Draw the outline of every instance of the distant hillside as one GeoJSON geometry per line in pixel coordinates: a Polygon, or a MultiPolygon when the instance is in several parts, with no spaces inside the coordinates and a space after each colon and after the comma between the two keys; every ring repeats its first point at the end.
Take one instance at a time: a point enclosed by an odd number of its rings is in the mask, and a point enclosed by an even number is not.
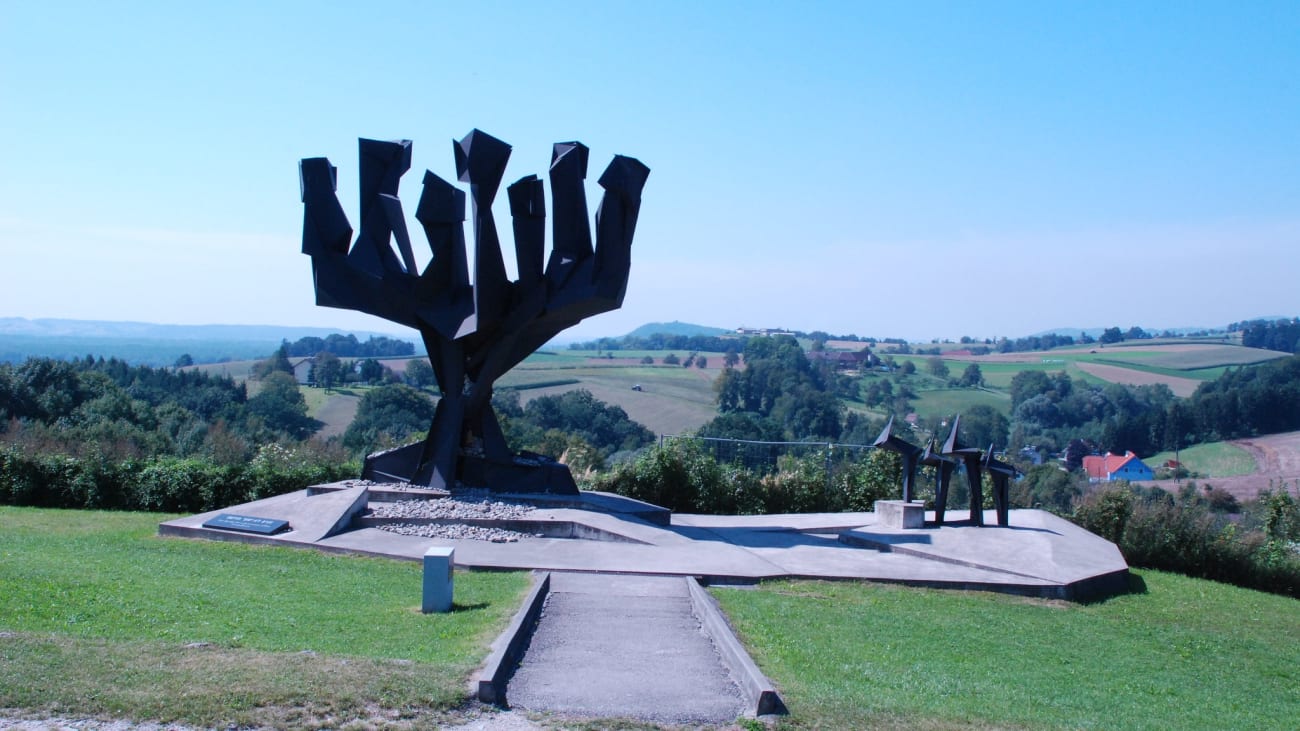
{"type": "Polygon", "coordinates": [[[656,334],[677,335],[687,336],[702,335],[710,336],[730,334],[735,331],[727,329],[674,321],[667,323],[650,323],[643,325],[629,333],[624,337],[645,337],[656,334]]]}
{"type": "MultiPolygon", "coordinates": [[[[327,328],[254,325],[168,325],[148,323],[48,319],[0,318],[0,362],[19,362],[31,357],[48,357],[60,359],[80,358],[89,355],[97,357],[115,357],[136,365],[171,366],[183,354],[189,354],[197,364],[265,358],[284,340],[292,342],[304,337],[325,337],[341,331],[327,328]]],[[[384,333],[351,331],[361,340],[373,336],[393,337],[384,333]]]]}

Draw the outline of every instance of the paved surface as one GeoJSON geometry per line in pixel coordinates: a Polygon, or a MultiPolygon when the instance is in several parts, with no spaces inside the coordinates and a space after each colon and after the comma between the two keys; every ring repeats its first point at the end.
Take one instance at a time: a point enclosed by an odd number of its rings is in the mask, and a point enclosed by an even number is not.
{"type": "Polygon", "coordinates": [[[506,698],[510,708],[597,717],[629,717],[665,723],[728,723],[744,713],[745,701],[694,614],[685,578],[592,574],[552,573],[551,592],[524,658],[507,687],[506,698]]]}
{"type": "Polygon", "coordinates": [[[514,543],[437,539],[401,535],[376,528],[350,528],[350,516],[365,503],[364,487],[316,495],[300,492],[162,523],[160,534],[216,539],[312,546],[320,550],[370,554],[418,560],[431,545],[452,545],[459,565],[467,568],[566,571],[694,576],[715,582],[747,582],[777,578],[862,579],[951,588],[982,589],[1067,599],[1124,587],[1127,565],[1116,546],[1043,510],[1012,510],[1010,527],[996,527],[992,511],[986,512],[984,528],[956,524],[908,530],[892,530],[877,526],[875,513],[852,513],[746,516],[672,515],[671,525],[661,526],[624,514],[569,508],[537,509],[530,518],[577,525],[619,541],[564,538],[532,538],[514,543]],[[202,528],[202,523],[221,512],[289,520],[292,530],[272,538],[202,528]]]}

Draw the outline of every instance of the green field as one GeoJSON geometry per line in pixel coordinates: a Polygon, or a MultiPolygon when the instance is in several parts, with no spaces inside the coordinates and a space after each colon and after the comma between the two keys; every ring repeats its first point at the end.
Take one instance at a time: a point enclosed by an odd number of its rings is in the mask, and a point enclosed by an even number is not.
{"type": "MultiPolygon", "coordinates": [[[[1195,445],[1181,450],[1177,453],[1177,459],[1184,467],[1194,474],[1205,477],[1229,477],[1253,474],[1258,467],[1254,458],[1244,449],[1228,442],[1216,442],[1195,445]]],[[[1142,459],[1145,463],[1154,468],[1176,458],[1174,451],[1167,451],[1142,459]]]]}
{"type": "Polygon", "coordinates": [[[981,593],[931,590],[847,582],[773,581],[753,591],[712,590],[759,665],[779,686],[791,715],[779,728],[888,729],[1290,729],[1300,717],[1300,605],[1293,599],[1152,571],[1137,575],[1138,592],[1085,606],[981,593]]]}
{"type": "Polygon", "coordinates": [[[977,405],[989,405],[1005,414],[1009,411],[1010,399],[1009,395],[984,389],[964,388],[955,389],[938,389],[918,392],[918,398],[913,401],[913,408],[923,420],[933,417],[945,417],[964,412],[977,405]]]}
{"type": "Polygon", "coordinates": [[[157,524],[173,515],[0,508],[0,704],[0,708],[43,710],[55,713],[123,716],[204,726],[338,727],[337,717],[428,715],[427,728],[466,699],[466,681],[519,605],[529,581],[524,573],[457,573],[455,611],[445,614],[421,614],[421,569],[419,563],[332,555],[312,551],[156,537],[157,524]]]}

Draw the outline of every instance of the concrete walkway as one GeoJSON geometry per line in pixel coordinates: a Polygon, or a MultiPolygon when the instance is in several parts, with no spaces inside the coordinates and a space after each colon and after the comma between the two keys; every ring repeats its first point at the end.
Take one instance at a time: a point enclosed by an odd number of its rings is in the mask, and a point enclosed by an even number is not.
{"type": "Polygon", "coordinates": [[[664,723],[729,723],[745,713],[747,703],[693,610],[686,578],[591,574],[553,573],[545,608],[522,661],[507,686],[506,702],[513,709],[607,718],[628,717],[664,723]]]}

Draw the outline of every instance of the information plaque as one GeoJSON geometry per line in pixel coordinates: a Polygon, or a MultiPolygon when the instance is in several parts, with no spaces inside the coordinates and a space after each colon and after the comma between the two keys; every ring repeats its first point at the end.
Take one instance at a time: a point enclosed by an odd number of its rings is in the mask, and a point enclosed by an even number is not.
{"type": "Polygon", "coordinates": [[[273,535],[289,529],[289,522],[284,520],[232,514],[222,514],[203,523],[201,527],[235,531],[265,535],[273,535]]]}

